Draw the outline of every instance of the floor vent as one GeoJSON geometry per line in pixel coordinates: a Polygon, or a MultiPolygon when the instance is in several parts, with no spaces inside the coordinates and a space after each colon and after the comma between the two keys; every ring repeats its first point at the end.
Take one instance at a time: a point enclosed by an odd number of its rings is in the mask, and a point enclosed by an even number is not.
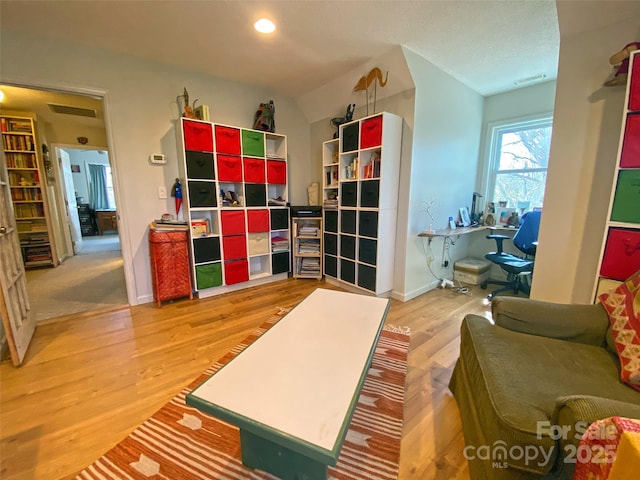
{"type": "Polygon", "coordinates": [[[49,103],[48,105],[51,110],[55,113],[73,115],[92,118],[97,118],[96,110],[92,109],[63,105],[49,103]]]}

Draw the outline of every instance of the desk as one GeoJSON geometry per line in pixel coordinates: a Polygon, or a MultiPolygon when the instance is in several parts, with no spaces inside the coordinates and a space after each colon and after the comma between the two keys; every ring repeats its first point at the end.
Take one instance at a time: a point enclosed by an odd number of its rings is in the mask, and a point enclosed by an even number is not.
{"type": "Polygon", "coordinates": [[[336,463],[389,307],[389,300],[380,298],[318,288],[262,336],[187,396],[186,403],[240,428],[242,463],[251,468],[258,468],[283,478],[327,479],[327,466],[336,463]]]}
{"type": "Polygon", "coordinates": [[[481,226],[469,227],[461,227],[453,229],[449,228],[445,229],[437,230],[433,232],[422,231],[417,237],[428,238],[429,246],[434,238],[443,238],[442,264],[443,268],[448,266],[448,262],[445,260],[446,256],[446,251],[450,245],[454,245],[459,236],[466,235],[476,232],[486,232],[495,233],[501,231],[517,231],[517,228],[513,227],[499,226],[491,226],[479,225],[481,226]]]}

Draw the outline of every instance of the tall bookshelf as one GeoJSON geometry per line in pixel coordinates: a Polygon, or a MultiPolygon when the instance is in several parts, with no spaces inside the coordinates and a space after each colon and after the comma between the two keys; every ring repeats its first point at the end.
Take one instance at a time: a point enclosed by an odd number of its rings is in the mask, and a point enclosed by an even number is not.
{"type": "Polygon", "coordinates": [[[181,118],[177,130],[180,157],[180,176],[184,179],[183,190],[185,220],[189,223],[192,254],[192,272],[195,288],[200,298],[285,278],[290,270],[290,246],[287,171],[287,138],[283,135],[197,120],[181,118]]]}
{"type": "Polygon", "coordinates": [[[402,117],[386,112],[370,116],[340,125],[338,139],[323,142],[323,202],[324,208],[323,237],[324,243],[323,264],[326,281],[377,295],[389,294],[393,288],[393,253],[395,249],[397,206],[402,132],[402,117]]]}
{"type": "Polygon", "coordinates": [[[32,118],[15,116],[0,116],[0,125],[3,147],[5,154],[14,213],[16,220],[23,260],[26,268],[55,266],[57,262],[52,236],[46,189],[42,182],[45,178],[45,173],[39,153],[35,133],[35,123],[32,118]]]}
{"type": "Polygon", "coordinates": [[[601,250],[598,275],[594,290],[596,299],[599,294],[613,288],[640,269],[640,50],[632,53],[630,64],[617,160],[609,207],[609,212],[601,250]]]}

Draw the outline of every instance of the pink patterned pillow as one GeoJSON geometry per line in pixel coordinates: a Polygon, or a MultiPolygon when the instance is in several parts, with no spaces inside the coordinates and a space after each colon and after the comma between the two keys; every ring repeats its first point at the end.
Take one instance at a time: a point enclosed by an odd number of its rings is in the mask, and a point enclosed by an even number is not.
{"type": "Polygon", "coordinates": [[[640,270],[627,280],[618,286],[613,292],[600,295],[599,298],[609,317],[621,367],[621,380],[640,392],[640,270]]]}

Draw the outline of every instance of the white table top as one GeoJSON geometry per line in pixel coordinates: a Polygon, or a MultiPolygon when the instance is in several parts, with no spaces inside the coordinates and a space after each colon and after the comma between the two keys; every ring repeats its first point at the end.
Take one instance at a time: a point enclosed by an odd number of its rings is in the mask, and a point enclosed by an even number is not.
{"type": "Polygon", "coordinates": [[[261,424],[266,427],[300,439],[327,450],[334,449],[347,415],[357,400],[356,390],[361,379],[366,374],[365,366],[373,351],[374,343],[382,327],[389,303],[387,299],[318,288],[255,342],[196,389],[191,395],[215,406],[213,410],[225,409],[236,415],[261,424]]]}

